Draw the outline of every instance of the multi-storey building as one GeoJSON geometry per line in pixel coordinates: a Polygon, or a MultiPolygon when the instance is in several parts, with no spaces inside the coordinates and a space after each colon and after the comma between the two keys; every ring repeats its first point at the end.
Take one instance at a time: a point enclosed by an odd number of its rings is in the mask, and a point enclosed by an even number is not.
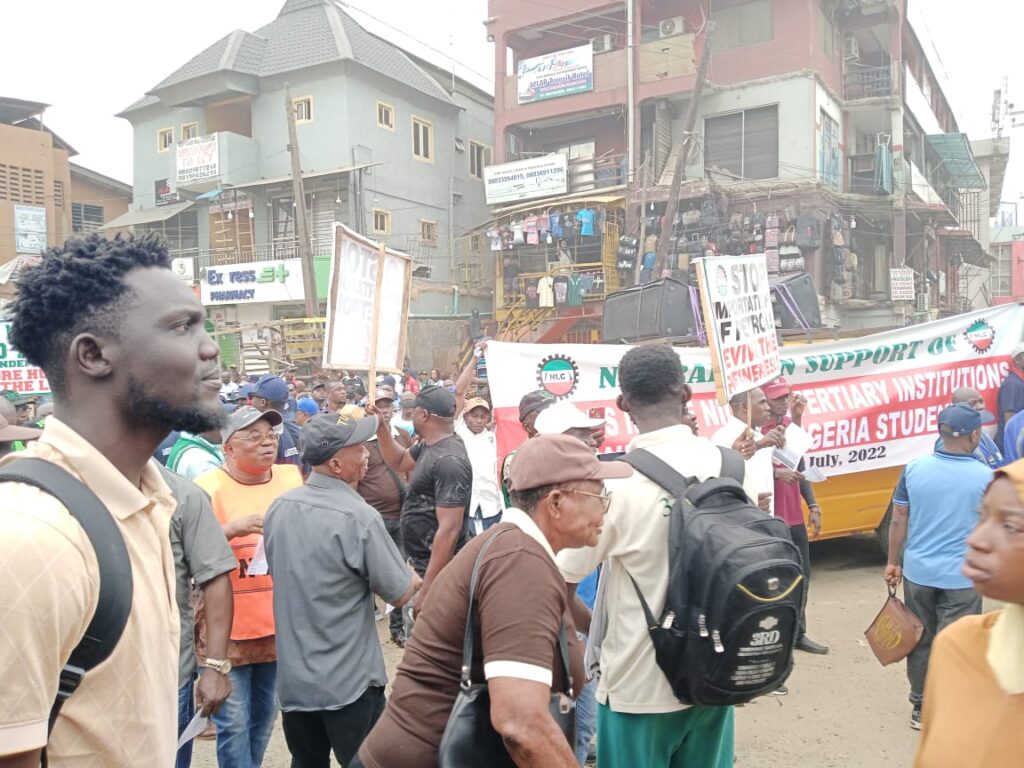
{"type": "MultiPolygon", "coordinates": [[[[496,232],[536,213],[593,206],[604,221],[618,224],[589,259],[604,271],[604,290],[651,276],[642,259],[663,227],[669,236],[668,267],[683,276],[692,256],[764,250],[780,283],[793,271],[808,273],[816,286],[817,306],[804,307],[807,317],[820,313],[823,324],[855,328],[885,327],[966,309],[971,300],[960,279],[964,263],[987,269],[990,260],[983,246],[991,192],[950,105],[932,45],[919,22],[923,0],[567,0],[554,4],[490,0],[487,29],[495,44],[495,160],[498,164],[561,153],[569,157],[558,195],[535,196],[531,203],[493,211],[496,232]],[[685,138],[690,137],[676,219],[663,220],[685,138]],[[903,278],[894,303],[891,269],[903,278]],[[706,53],[706,75],[699,84],[696,76],[706,53]]],[[[573,268],[542,256],[522,265],[521,274],[573,268]]],[[[508,299],[498,290],[498,313],[515,315],[522,288],[513,285],[508,299]]],[[[995,166],[1005,169],[1007,144],[989,147],[995,166]]],[[[528,317],[536,338],[549,338],[535,309],[528,317]]]]}
{"type": "MultiPolygon", "coordinates": [[[[287,0],[274,20],[254,32],[234,31],[186,62],[119,115],[133,124],[135,209],[113,225],[163,232],[181,263],[182,273],[201,281],[205,266],[244,262],[288,262],[299,273],[287,121],[285,86],[290,88],[318,276],[319,296],[323,299],[335,220],[414,257],[414,319],[465,317],[475,302],[486,313],[490,308],[489,290],[476,297],[457,287],[467,277],[463,264],[453,264],[451,239],[485,217],[482,171],[493,133],[493,99],[489,94],[373,35],[331,0],[287,0]]],[[[211,316],[219,325],[254,324],[304,314],[301,298],[297,301],[257,301],[211,307],[211,316]]],[[[413,344],[413,364],[431,367],[430,344],[413,344]]]]}
{"type": "Polygon", "coordinates": [[[131,201],[131,186],[68,161],[78,153],[59,136],[45,126],[43,116],[48,105],[11,98],[0,98],[0,304],[13,297],[18,273],[23,266],[33,263],[46,248],[59,245],[69,236],[98,230],[104,223],[126,211],[131,201]]]}
{"type": "Polygon", "coordinates": [[[990,238],[993,261],[991,272],[991,279],[988,285],[990,304],[1001,304],[1024,301],[1024,226],[1001,226],[992,229],[990,238]]]}

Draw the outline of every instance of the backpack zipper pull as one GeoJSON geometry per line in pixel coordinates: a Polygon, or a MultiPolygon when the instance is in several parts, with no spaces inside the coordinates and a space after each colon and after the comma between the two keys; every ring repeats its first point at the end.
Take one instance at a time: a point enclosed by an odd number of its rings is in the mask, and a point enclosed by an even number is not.
{"type": "Polygon", "coordinates": [[[705,638],[709,636],[706,622],[706,618],[704,614],[700,614],[698,617],[698,622],[699,636],[705,638]]]}
{"type": "Polygon", "coordinates": [[[721,641],[720,635],[718,630],[714,630],[712,633],[712,637],[715,653],[724,653],[725,649],[721,641]]]}
{"type": "Polygon", "coordinates": [[[662,622],[662,629],[667,630],[671,628],[674,622],[675,616],[674,612],[669,611],[671,612],[667,613],[662,622]]]}

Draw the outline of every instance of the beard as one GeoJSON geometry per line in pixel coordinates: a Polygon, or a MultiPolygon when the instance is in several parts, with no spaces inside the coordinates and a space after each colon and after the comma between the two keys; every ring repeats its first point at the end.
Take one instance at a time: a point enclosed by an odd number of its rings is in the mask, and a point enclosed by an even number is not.
{"type": "Polygon", "coordinates": [[[198,434],[219,428],[224,423],[224,413],[222,407],[218,404],[207,406],[197,401],[188,405],[176,406],[164,399],[149,395],[135,381],[128,381],[128,412],[130,420],[139,425],[148,428],[158,428],[166,432],[181,431],[198,434]]]}

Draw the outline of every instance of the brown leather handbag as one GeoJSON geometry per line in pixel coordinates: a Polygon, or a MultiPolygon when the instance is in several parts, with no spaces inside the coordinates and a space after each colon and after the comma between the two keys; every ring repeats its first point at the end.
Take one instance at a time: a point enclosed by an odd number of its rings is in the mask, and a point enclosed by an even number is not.
{"type": "Polygon", "coordinates": [[[900,661],[907,657],[918,644],[923,634],[924,628],[919,618],[900,600],[896,596],[896,588],[889,586],[889,595],[885,604],[865,633],[866,638],[877,659],[884,666],[900,661]]]}

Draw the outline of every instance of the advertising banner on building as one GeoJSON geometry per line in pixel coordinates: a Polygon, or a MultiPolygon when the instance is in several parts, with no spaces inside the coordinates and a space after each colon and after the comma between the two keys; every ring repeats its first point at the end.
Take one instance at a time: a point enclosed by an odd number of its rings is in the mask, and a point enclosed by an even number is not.
{"type": "Polygon", "coordinates": [[[519,105],[586,92],[593,91],[593,46],[589,42],[585,45],[519,61],[517,69],[517,92],[519,105]]]}
{"type": "Polygon", "coordinates": [[[178,186],[220,176],[219,161],[219,149],[218,134],[214,133],[209,135],[186,140],[178,144],[176,150],[176,177],[178,186]]]}
{"type": "Polygon", "coordinates": [[[23,205],[14,205],[15,250],[19,253],[38,254],[47,248],[46,208],[42,207],[23,205]]]}
{"type": "Polygon", "coordinates": [[[914,273],[913,269],[906,267],[890,269],[890,288],[892,301],[915,301],[914,273]]]}
{"type": "MultiPolygon", "coordinates": [[[[246,304],[275,302],[304,301],[301,259],[286,259],[282,260],[207,267],[200,272],[200,300],[205,307],[225,304],[246,304]]],[[[189,276],[176,267],[176,273],[184,279],[189,276]]]]}
{"type": "Polygon", "coordinates": [[[380,243],[367,239],[340,224],[336,224],[328,301],[323,364],[325,368],[340,370],[346,369],[400,371],[404,365],[411,285],[412,261],[407,255],[381,247],[380,243]],[[372,342],[375,327],[377,339],[376,351],[372,342]],[[378,271],[381,267],[381,256],[383,261],[378,290],[378,271]]]}
{"type": "Polygon", "coordinates": [[[703,315],[706,319],[707,334],[719,403],[724,404],[733,396],[772,380],[781,373],[779,347],[772,305],[766,256],[762,254],[724,256],[696,259],[703,315]]]}
{"type": "Polygon", "coordinates": [[[568,158],[559,152],[544,156],[484,168],[485,200],[488,206],[526,200],[567,193],[568,188],[568,158]]]}
{"type": "MultiPolygon", "coordinates": [[[[958,387],[973,387],[983,394],[989,411],[995,412],[998,387],[1009,371],[1011,349],[1024,338],[1024,306],[1016,303],[868,336],[834,342],[786,346],[781,349],[781,371],[795,390],[808,400],[802,426],[814,439],[807,461],[830,476],[901,465],[932,450],[937,436],[937,417],[958,387]]],[[[636,432],[628,416],[617,408],[619,361],[630,347],[619,345],[541,345],[488,342],[486,357],[500,456],[515,448],[525,437],[518,420],[518,402],[525,393],[542,389],[585,410],[600,409],[608,420],[604,452],[624,451],[636,432]]],[[[710,355],[706,348],[676,348],[685,378],[694,391],[691,406],[703,435],[709,436],[727,421],[730,409],[717,403],[710,355]]]]}
{"type": "Polygon", "coordinates": [[[21,354],[10,345],[9,338],[10,322],[0,322],[0,391],[12,391],[25,395],[38,395],[50,393],[50,389],[46,375],[41,368],[29,364],[21,354]]]}
{"type": "Polygon", "coordinates": [[[159,179],[154,182],[154,203],[158,206],[176,203],[181,201],[176,191],[171,188],[168,179],[159,179]]]}

